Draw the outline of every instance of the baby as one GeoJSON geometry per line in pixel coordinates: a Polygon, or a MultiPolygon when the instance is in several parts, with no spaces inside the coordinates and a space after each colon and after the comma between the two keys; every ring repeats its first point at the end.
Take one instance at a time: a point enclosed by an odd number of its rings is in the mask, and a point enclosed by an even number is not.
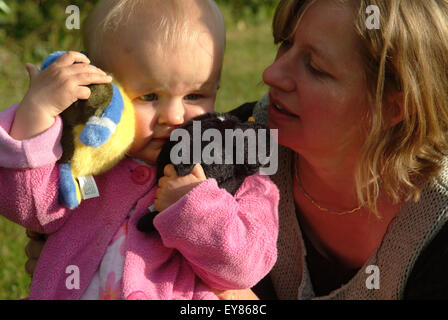
{"type": "Polygon", "coordinates": [[[213,290],[242,289],[252,287],[270,271],[276,260],[278,190],[268,177],[257,174],[247,178],[234,197],[219,187],[214,179],[206,179],[201,166],[197,165],[189,176],[179,177],[170,165],[165,168],[165,177],[157,184],[154,165],[162,146],[173,130],[194,117],[213,111],[220,78],[225,42],[225,29],[220,11],[212,0],[102,0],[90,16],[84,29],[86,46],[90,59],[81,53],[67,52],[42,72],[32,65],[26,65],[30,76],[30,87],[21,103],[0,113],[0,213],[31,230],[49,235],[33,278],[30,293],[32,299],[218,299],[213,290]],[[89,98],[90,90],[85,86],[94,83],[108,83],[113,80],[104,72],[112,74],[132,100],[136,116],[136,136],[127,157],[107,173],[94,178],[101,196],[83,202],[77,209],[71,211],[58,204],[58,167],[56,163],[61,154],[60,138],[62,126],[59,114],[77,100],[89,98]],[[160,213],[153,222],[158,232],[149,235],[138,231],[135,225],[153,204],[160,213]]]}

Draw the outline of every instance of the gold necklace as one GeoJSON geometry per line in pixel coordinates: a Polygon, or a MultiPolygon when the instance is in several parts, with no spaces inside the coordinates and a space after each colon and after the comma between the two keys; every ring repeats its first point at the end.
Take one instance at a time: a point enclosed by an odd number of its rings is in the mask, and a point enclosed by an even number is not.
{"type": "MultiPolygon", "coordinates": [[[[346,211],[342,212],[332,210],[324,207],[318,204],[305,190],[301,183],[299,175],[299,171],[297,168],[298,164],[297,166],[296,164],[295,169],[296,175],[295,173],[297,183],[302,192],[307,199],[316,207],[320,210],[322,211],[330,214],[341,215],[351,214],[356,212],[363,208],[363,205],[360,206],[351,210],[346,211]]],[[[298,158],[297,160],[297,165],[298,163],[298,158]]]]}

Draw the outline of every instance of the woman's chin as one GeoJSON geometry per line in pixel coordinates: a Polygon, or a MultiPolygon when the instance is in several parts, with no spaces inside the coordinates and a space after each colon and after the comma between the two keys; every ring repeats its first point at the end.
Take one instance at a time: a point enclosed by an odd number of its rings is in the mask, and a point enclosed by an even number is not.
{"type": "MultiPolygon", "coordinates": [[[[297,136],[287,132],[282,132],[281,128],[278,131],[278,144],[284,147],[286,147],[295,151],[297,151],[298,150],[300,146],[299,139],[297,136]]],[[[270,127],[272,129],[276,129],[278,128],[274,128],[270,127]]]]}
{"type": "Polygon", "coordinates": [[[271,120],[271,118],[268,118],[267,123],[267,127],[268,125],[269,129],[279,129],[277,125],[274,121],[271,120]]]}

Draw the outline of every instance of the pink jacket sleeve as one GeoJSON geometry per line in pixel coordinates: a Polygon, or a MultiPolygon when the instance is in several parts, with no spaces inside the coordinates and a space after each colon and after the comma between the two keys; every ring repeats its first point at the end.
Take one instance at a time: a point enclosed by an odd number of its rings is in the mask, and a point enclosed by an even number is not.
{"type": "Polygon", "coordinates": [[[219,188],[215,179],[206,180],[177,202],[156,216],[154,223],[160,234],[165,246],[179,250],[188,261],[198,276],[210,286],[220,290],[251,288],[267,274],[275,264],[277,256],[276,244],[278,233],[278,209],[279,193],[277,187],[268,177],[257,174],[247,178],[234,197],[223,189],[219,188]]]}
{"type": "Polygon", "coordinates": [[[56,165],[56,161],[62,154],[60,140],[62,129],[62,122],[59,117],[51,128],[39,135],[27,140],[19,141],[12,138],[9,134],[15,115],[17,105],[0,112],[0,214],[13,221],[29,229],[43,233],[50,233],[56,230],[61,224],[66,212],[64,208],[59,206],[57,201],[59,172],[56,165]]]}

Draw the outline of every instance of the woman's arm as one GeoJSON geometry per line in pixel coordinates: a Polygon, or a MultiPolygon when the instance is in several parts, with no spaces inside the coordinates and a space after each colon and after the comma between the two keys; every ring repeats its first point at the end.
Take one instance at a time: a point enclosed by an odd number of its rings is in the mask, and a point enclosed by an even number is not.
{"type": "Polygon", "coordinates": [[[27,237],[30,239],[25,249],[25,253],[28,259],[25,265],[25,270],[32,279],[40,256],[46,241],[47,237],[46,235],[37,233],[27,229],[26,232],[27,237]]]}

